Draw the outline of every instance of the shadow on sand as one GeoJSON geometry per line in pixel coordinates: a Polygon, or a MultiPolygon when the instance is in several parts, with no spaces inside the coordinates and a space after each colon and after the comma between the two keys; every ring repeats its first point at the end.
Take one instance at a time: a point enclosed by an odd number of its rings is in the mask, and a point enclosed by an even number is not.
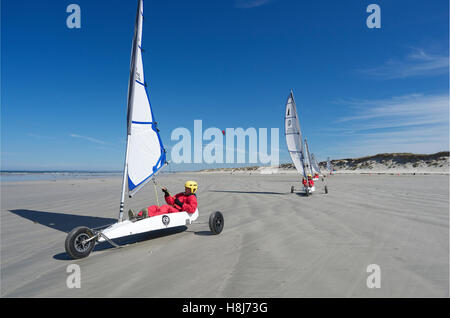
{"type": "MultiPolygon", "coordinates": [[[[10,212],[29,220],[37,224],[43,225],[56,230],[68,233],[73,229],[79,226],[85,226],[92,229],[105,227],[109,225],[117,222],[117,219],[88,216],[49,212],[21,209],[10,210],[10,212]]],[[[175,228],[163,229],[129,236],[117,239],[114,239],[114,243],[120,246],[131,244],[144,240],[154,239],[183,232],[188,228],[185,226],[173,227],[175,228]]],[[[96,245],[93,252],[115,248],[105,241],[96,245]]],[[[65,252],[53,256],[54,259],[61,260],[71,260],[65,252]]],[[[63,241],[61,245],[65,245],[63,241]]]]}
{"type": "Polygon", "coordinates": [[[115,223],[118,220],[111,218],[105,218],[90,216],[86,216],[70,214],[59,213],[49,212],[30,210],[20,209],[10,210],[10,212],[29,220],[36,224],[40,224],[56,230],[68,233],[74,228],[80,226],[86,226],[90,228],[96,228],[104,226],[115,223]]]}
{"type": "Polygon", "coordinates": [[[298,196],[307,197],[306,192],[298,192],[294,191],[294,195],[295,194],[298,196]]]}
{"type": "MultiPolygon", "coordinates": [[[[298,191],[294,191],[294,192],[297,196],[308,197],[304,191],[302,190],[301,189],[298,193],[298,191]]],[[[317,191],[317,190],[311,194],[310,195],[310,196],[325,195],[327,194],[323,191],[317,191]]]]}
{"type": "Polygon", "coordinates": [[[186,232],[191,232],[195,234],[195,235],[204,236],[210,236],[217,235],[215,234],[211,231],[188,231],[186,232]]]}

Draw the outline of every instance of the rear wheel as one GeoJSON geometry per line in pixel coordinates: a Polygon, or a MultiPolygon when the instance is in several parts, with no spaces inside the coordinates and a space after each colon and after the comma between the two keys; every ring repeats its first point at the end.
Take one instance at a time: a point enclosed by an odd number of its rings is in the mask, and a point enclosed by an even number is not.
{"type": "Polygon", "coordinates": [[[224,225],[224,219],[222,213],[218,211],[216,211],[210,215],[209,222],[210,231],[217,235],[221,233],[223,229],[224,225]]]}
{"type": "Polygon", "coordinates": [[[294,186],[291,186],[291,193],[294,193],[294,186]]]}
{"type": "Polygon", "coordinates": [[[93,237],[94,237],[94,233],[89,228],[82,226],[73,229],[66,238],[65,245],[66,252],[71,258],[76,259],[87,257],[90,254],[94,247],[96,239],[88,240],[93,237]]]}
{"type": "Polygon", "coordinates": [[[325,188],[324,187],[325,190],[326,195],[328,193],[328,189],[326,185],[325,188]]]}

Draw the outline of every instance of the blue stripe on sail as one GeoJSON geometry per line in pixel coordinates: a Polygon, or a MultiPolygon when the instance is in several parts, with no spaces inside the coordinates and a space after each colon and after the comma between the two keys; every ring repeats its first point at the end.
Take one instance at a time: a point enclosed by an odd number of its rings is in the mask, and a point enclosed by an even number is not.
{"type": "Polygon", "coordinates": [[[154,122],[144,122],[136,121],[132,121],[132,123],[141,124],[154,124],[154,122]]]}
{"type": "Polygon", "coordinates": [[[128,186],[130,191],[133,190],[136,186],[132,181],[128,175],[128,186]]]}
{"type": "Polygon", "coordinates": [[[145,84],[137,80],[136,81],[137,83],[145,87],[145,84]]]}

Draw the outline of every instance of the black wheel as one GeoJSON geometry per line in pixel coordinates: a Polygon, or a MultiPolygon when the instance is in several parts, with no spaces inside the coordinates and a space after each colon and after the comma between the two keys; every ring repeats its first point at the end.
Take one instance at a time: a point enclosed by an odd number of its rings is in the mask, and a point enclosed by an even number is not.
{"type": "Polygon", "coordinates": [[[306,196],[309,196],[310,195],[310,191],[309,188],[306,188],[305,193],[306,191],[306,196]]]}
{"type": "Polygon", "coordinates": [[[209,222],[210,231],[217,235],[221,233],[223,229],[224,225],[224,219],[222,213],[218,211],[216,211],[210,215],[209,222]]]}
{"type": "Polygon", "coordinates": [[[291,193],[294,193],[294,186],[291,186],[291,193]]]}
{"type": "Polygon", "coordinates": [[[324,187],[325,190],[326,195],[328,193],[328,189],[326,185],[325,188],[324,187]]]}
{"type": "Polygon", "coordinates": [[[73,259],[77,259],[86,257],[90,254],[94,247],[96,239],[93,239],[87,242],[84,242],[94,236],[93,232],[87,227],[82,226],[73,229],[66,237],[65,246],[66,253],[73,259]]]}

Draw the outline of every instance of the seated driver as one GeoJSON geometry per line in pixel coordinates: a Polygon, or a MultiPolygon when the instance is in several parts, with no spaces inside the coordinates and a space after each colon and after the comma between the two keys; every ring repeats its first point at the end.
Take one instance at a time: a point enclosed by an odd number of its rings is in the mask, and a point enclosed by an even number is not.
{"type": "Polygon", "coordinates": [[[311,175],[312,174],[308,174],[308,185],[309,187],[313,187],[314,186],[314,182],[311,175]]]}
{"type": "Polygon", "coordinates": [[[171,196],[168,191],[164,186],[162,190],[165,194],[165,199],[167,204],[161,206],[153,205],[143,209],[136,215],[130,209],[128,212],[130,220],[137,219],[141,219],[154,216],[163,214],[179,212],[184,211],[190,213],[194,213],[197,208],[197,199],[195,193],[198,188],[197,182],[193,181],[187,181],[185,184],[185,191],[177,194],[175,196],[171,196]]]}

